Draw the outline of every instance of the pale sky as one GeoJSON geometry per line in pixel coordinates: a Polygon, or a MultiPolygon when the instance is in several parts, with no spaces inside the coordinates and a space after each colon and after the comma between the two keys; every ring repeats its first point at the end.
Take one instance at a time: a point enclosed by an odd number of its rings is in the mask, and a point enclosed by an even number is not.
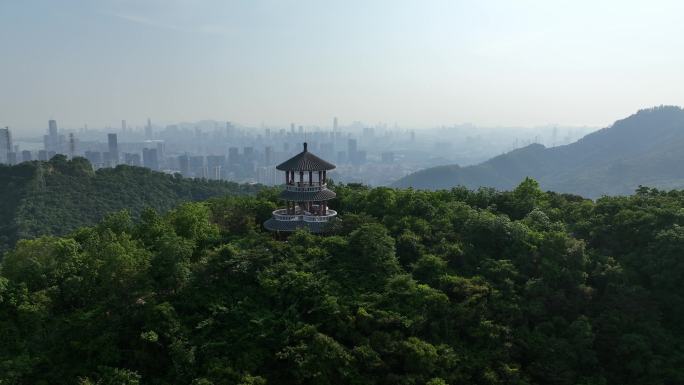
{"type": "Polygon", "coordinates": [[[299,124],[329,126],[334,115],[344,124],[352,121],[397,123],[404,127],[425,127],[469,122],[478,125],[527,126],[553,124],[605,126],[642,108],[663,104],[684,105],[684,1],[576,0],[569,1],[537,0],[460,1],[286,0],[0,0],[0,126],[9,125],[19,135],[45,130],[49,118],[57,119],[62,127],[118,125],[125,118],[130,126],[142,125],[148,116],[157,121],[229,120],[246,125],[285,125],[295,121],[299,124]]]}

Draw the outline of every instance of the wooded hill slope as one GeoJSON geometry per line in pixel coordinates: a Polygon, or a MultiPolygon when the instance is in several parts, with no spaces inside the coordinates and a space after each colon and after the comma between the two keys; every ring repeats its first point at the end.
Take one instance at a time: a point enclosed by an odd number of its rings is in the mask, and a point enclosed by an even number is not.
{"type": "Polygon", "coordinates": [[[150,207],[163,212],[187,201],[205,200],[211,197],[228,194],[254,194],[260,187],[232,183],[187,179],[151,171],[145,168],[122,166],[112,169],[100,169],[95,173],[86,159],[80,158],[69,161],[63,156],[58,155],[48,162],[28,162],[13,166],[0,165],[0,252],[20,239],[44,235],[63,235],[79,227],[96,224],[108,213],[126,209],[136,218],[144,208],[150,207]]]}
{"type": "Polygon", "coordinates": [[[553,191],[577,194],[593,199],[605,195],[629,195],[641,185],[667,189],[684,188],[684,111],[680,107],[664,106],[639,111],[626,119],[617,121],[611,126],[590,134],[572,144],[550,148],[535,144],[493,158],[479,165],[460,167],[456,165],[441,166],[418,171],[395,182],[395,187],[412,187],[422,189],[442,189],[461,185],[469,188],[490,187],[505,190],[513,188],[527,176],[537,180],[543,188],[553,191]]]}

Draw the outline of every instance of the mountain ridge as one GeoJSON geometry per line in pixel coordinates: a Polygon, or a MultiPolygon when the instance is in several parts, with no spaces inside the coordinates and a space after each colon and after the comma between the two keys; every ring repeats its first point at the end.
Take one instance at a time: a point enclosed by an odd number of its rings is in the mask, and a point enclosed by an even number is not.
{"type": "Polygon", "coordinates": [[[684,188],[684,173],[676,166],[684,161],[684,110],[677,106],[661,106],[641,110],[626,118],[618,120],[610,126],[589,134],[573,143],[556,147],[547,148],[540,144],[532,144],[492,158],[480,164],[466,167],[441,166],[418,171],[395,182],[393,187],[410,187],[422,189],[442,189],[462,185],[469,188],[490,187],[501,189],[511,189],[526,177],[536,178],[544,189],[596,198],[605,195],[628,195],[641,185],[663,188],[684,188]]]}

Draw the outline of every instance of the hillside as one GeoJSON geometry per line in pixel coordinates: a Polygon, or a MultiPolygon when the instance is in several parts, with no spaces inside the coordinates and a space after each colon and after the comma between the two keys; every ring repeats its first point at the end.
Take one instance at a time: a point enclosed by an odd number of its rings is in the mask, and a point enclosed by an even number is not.
{"type": "Polygon", "coordinates": [[[629,195],[641,185],[662,188],[684,188],[684,129],[684,110],[678,107],[665,106],[643,110],[625,119],[617,121],[611,126],[585,136],[577,142],[568,145],[550,148],[535,144],[495,157],[481,164],[467,167],[441,166],[418,171],[395,182],[395,187],[411,187],[423,189],[441,189],[461,185],[469,188],[492,187],[499,189],[511,189],[527,176],[537,179],[543,188],[554,191],[577,194],[592,198],[604,195],[629,195]]]}
{"type": "Polygon", "coordinates": [[[144,168],[120,166],[114,169],[103,169],[93,172],[89,163],[81,157],[69,162],[61,155],[48,162],[28,162],[13,166],[0,166],[0,253],[8,245],[14,244],[18,239],[34,237],[47,234],[54,235],[63,235],[78,227],[96,224],[107,213],[127,209],[136,218],[147,206],[163,212],[183,202],[202,200],[226,194],[247,194],[256,192],[258,187],[224,182],[193,180],[151,171],[144,168]]]}
{"type": "Polygon", "coordinates": [[[319,237],[301,231],[281,243],[259,228],[276,204],[276,195],[213,198],[208,202],[186,203],[162,215],[146,210],[137,221],[122,212],[65,236],[23,240],[4,256],[0,271],[0,384],[235,385],[401,384],[551,385],[667,385],[684,383],[684,265],[680,254],[684,245],[684,191],[660,191],[644,188],[629,197],[605,197],[594,202],[574,196],[544,192],[529,178],[511,192],[452,190],[438,192],[336,185],[337,196],[332,204],[342,218],[333,236],[319,237]]]}

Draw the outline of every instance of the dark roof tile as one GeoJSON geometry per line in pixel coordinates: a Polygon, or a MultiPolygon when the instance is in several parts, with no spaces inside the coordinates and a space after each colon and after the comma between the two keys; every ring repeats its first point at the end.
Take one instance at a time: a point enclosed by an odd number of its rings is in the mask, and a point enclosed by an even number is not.
{"type": "Polygon", "coordinates": [[[284,190],[280,193],[279,198],[284,200],[291,201],[301,202],[310,201],[325,201],[330,200],[336,197],[336,193],[326,188],[319,191],[305,192],[299,192],[284,190]]]}
{"type": "Polygon", "coordinates": [[[312,171],[331,170],[335,168],[336,166],[307,151],[307,143],[304,143],[304,150],[298,154],[277,166],[276,169],[284,171],[312,171]]]}

